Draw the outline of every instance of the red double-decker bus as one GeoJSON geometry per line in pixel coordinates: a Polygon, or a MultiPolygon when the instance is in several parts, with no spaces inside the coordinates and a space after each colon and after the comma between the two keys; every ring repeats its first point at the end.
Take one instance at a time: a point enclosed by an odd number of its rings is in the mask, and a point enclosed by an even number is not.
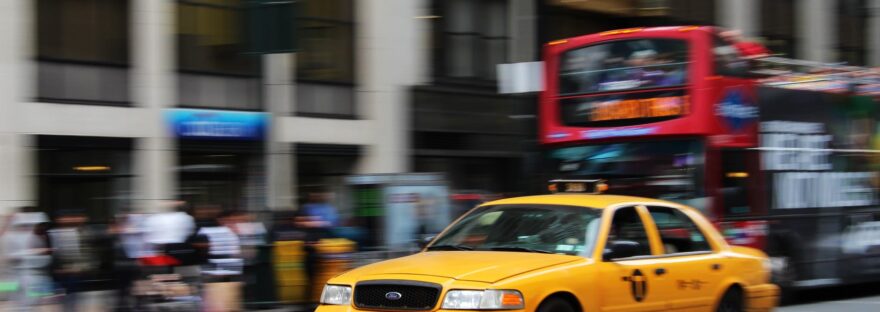
{"type": "Polygon", "coordinates": [[[726,41],[715,27],[686,26],[622,29],[551,42],[544,49],[546,87],[539,100],[540,137],[548,176],[572,178],[601,178],[609,181],[610,192],[664,199],[697,207],[717,223],[731,243],[762,248],[773,258],[774,279],[787,289],[820,286],[880,279],[880,211],[877,187],[880,183],[880,106],[870,94],[858,94],[854,90],[875,90],[864,81],[876,81],[877,76],[852,74],[860,69],[825,68],[817,74],[791,71],[769,79],[757,79],[752,61],[742,56],[734,43],[726,41]],[[842,78],[860,77],[857,84],[842,78]]]}

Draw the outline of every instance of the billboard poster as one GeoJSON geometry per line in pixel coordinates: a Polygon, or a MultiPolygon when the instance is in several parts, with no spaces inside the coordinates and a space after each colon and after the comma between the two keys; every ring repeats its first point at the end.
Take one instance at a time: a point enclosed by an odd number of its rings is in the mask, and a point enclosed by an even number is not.
{"type": "Polygon", "coordinates": [[[450,210],[448,188],[444,185],[423,185],[419,186],[389,186],[385,188],[385,237],[387,245],[395,247],[401,247],[416,243],[428,235],[437,234],[450,223],[450,210]]]}
{"type": "Polygon", "coordinates": [[[802,286],[814,286],[839,283],[841,277],[868,276],[871,272],[880,274],[880,228],[874,225],[880,222],[878,191],[880,156],[876,151],[880,150],[880,110],[872,98],[811,91],[774,88],[759,88],[761,106],[759,132],[762,170],[765,174],[769,212],[777,217],[770,228],[771,234],[781,238],[788,243],[801,245],[799,254],[792,255],[800,264],[802,286]]]}

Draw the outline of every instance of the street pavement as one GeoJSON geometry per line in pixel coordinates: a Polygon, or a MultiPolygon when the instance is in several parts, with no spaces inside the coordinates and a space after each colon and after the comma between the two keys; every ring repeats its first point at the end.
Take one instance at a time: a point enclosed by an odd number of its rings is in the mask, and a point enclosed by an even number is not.
{"type": "MultiPolygon", "coordinates": [[[[81,293],[77,309],[77,312],[109,312],[113,310],[108,307],[110,307],[115,297],[113,291],[96,291],[81,293]]],[[[33,307],[20,307],[14,302],[6,300],[0,300],[0,312],[62,312],[61,306],[54,304],[50,304],[33,307]]],[[[262,312],[302,312],[303,308],[292,306],[273,309],[264,309],[258,311],[262,312]]]]}
{"type": "Polygon", "coordinates": [[[868,283],[864,284],[857,284],[842,286],[805,290],[798,293],[796,302],[791,305],[784,306],[776,310],[783,312],[823,312],[827,311],[838,312],[860,312],[864,311],[873,312],[880,312],[880,283],[868,283]]]}
{"type": "MultiPolygon", "coordinates": [[[[854,285],[825,289],[810,290],[799,295],[800,300],[794,304],[778,308],[776,312],[880,312],[880,284],[875,284],[854,285]]],[[[108,299],[112,300],[113,296],[112,292],[101,291],[84,293],[78,311],[89,312],[107,312],[108,299]]],[[[48,305],[37,308],[23,309],[17,307],[10,301],[0,301],[0,312],[29,311],[61,312],[61,308],[56,305],[48,305]]],[[[292,307],[279,308],[281,309],[259,310],[263,312],[297,312],[303,310],[292,307]]]]}
{"type": "Polygon", "coordinates": [[[852,298],[812,303],[799,304],[782,307],[776,310],[778,312],[861,312],[873,312],[880,311],[880,295],[866,297],[852,298]]]}

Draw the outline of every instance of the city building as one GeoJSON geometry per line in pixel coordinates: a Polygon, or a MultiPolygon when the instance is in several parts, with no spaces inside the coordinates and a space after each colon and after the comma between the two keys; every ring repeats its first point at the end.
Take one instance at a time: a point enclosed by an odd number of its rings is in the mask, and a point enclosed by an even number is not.
{"type": "Polygon", "coordinates": [[[278,31],[297,34],[297,53],[250,54],[245,26],[246,0],[12,0],[0,5],[4,22],[0,35],[4,47],[0,62],[0,215],[22,206],[36,206],[51,213],[69,209],[85,210],[94,221],[104,222],[118,212],[162,212],[164,200],[183,199],[194,205],[219,205],[226,209],[293,209],[303,193],[318,190],[340,191],[345,175],[410,172],[407,87],[422,82],[424,20],[413,17],[424,15],[418,1],[402,0],[362,1],[348,0],[298,0],[296,29],[278,31]]]}
{"type": "Polygon", "coordinates": [[[871,66],[880,66],[880,0],[299,0],[294,28],[277,31],[297,37],[296,53],[255,54],[248,46],[253,34],[245,30],[246,4],[260,1],[225,0],[9,0],[0,5],[0,39],[5,48],[0,54],[0,214],[30,204],[49,211],[85,208],[94,219],[105,220],[119,211],[162,211],[162,200],[182,198],[194,204],[216,204],[228,209],[266,210],[296,208],[301,195],[316,189],[344,190],[345,175],[378,173],[443,172],[454,194],[507,194],[533,191],[535,174],[542,170],[535,135],[536,94],[498,94],[497,65],[540,60],[543,42],[616,28],[689,24],[713,24],[738,29],[788,57],[871,66]]]}
{"type": "Polygon", "coordinates": [[[541,12],[544,40],[550,40],[622,27],[657,26],[690,24],[715,25],[741,30],[746,37],[754,38],[768,46],[774,52],[789,57],[824,62],[845,62],[850,65],[867,66],[880,66],[880,1],[874,0],[640,0],[619,1],[610,0],[541,0],[545,12],[541,12]]]}

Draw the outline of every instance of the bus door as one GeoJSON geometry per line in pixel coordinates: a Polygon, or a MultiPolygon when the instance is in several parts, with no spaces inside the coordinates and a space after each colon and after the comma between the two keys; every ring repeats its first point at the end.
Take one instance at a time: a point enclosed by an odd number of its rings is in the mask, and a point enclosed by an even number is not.
{"type": "Polygon", "coordinates": [[[723,149],[717,154],[720,158],[717,172],[713,174],[714,178],[719,180],[716,200],[715,200],[717,220],[721,221],[720,228],[728,242],[735,245],[746,246],[762,249],[765,245],[767,233],[766,204],[765,192],[762,192],[763,179],[759,161],[760,152],[755,150],[739,149],[723,149]]]}

